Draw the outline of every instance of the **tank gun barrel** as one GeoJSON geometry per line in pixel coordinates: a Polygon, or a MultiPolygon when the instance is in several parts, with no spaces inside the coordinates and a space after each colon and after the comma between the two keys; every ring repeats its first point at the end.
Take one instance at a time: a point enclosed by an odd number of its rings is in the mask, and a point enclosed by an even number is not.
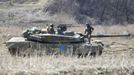
{"type": "Polygon", "coordinates": [[[93,34],[90,36],[95,37],[128,37],[132,35],[128,33],[124,34],[93,34]]]}

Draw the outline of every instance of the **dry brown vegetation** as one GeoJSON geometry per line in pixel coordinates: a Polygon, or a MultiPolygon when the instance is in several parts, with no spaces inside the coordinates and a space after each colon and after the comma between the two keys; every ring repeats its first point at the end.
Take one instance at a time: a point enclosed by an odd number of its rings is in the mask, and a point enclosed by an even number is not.
{"type": "MultiPolygon", "coordinates": [[[[134,39],[133,37],[115,38],[92,38],[95,39],[99,39],[103,41],[105,45],[105,47],[102,56],[93,58],[89,57],[85,58],[78,58],[74,56],[73,57],[69,56],[65,57],[66,56],[44,56],[38,57],[40,56],[23,57],[11,56],[8,52],[7,48],[6,47],[3,43],[13,36],[20,36],[22,31],[24,28],[15,26],[3,27],[1,25],[0,30],[0,71],[0,75],[90,75],[133,75],[134,73],[134,49],[134,39]]],[[[133,31],[134,26],[132,25],[122,26],[118,25],[113,25],[115,26],[95,26],[94,25],[95,29],[94,33],[102,32],[107,33],[119,33],[127,30],[129,32],[132,34],[133,34],[134,30],[133,31]]],[[[68,30],[70,30],[82,32],[85,27],[80,25],[80,27],[75,27],[68,30]]]]}
{"type": "Polygon", "coordinates": [[[19,22],[21,21],[22,22],[34,20],[48,20],[56,22],[64,22],[68,23],[70,22],[74,23],[75,22],[85,24],[83,23],[91,21],[95,24],[128,24],[126,23],[132,24],[134,20],[133,15],[134,15],[133,12],[134,12],[133,7],[134,3],[133,0],[83,0],[85,1],[81,0],[0,0],[0,8],[0,16],[2,16],[2,20],[0,17],[0,21],[8,21],[8,19],[13,20],[15,20],[19,22]],[[6,12],[5,10],[9,10],[7,11],[6,12]],[[4,11],[3,10],[1,10],[2,9],[4,9],[4,11]],[[3,12],[5,13],[2,13],[3,12]]]}

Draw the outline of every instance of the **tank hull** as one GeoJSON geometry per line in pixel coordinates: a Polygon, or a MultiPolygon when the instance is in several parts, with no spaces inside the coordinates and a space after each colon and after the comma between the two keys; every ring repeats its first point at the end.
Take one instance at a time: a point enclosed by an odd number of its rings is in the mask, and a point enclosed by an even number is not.
{"type": "Polygon", "coordinates": [[[25,38],[21,37],[15,37],[11,38],[8,42],[7,40],[6,45],[9,51],[12,55],[16,55],[29,54],[37,53],[38,54],[39,52],[39,55],[45,54],[46,55],[54,55],[52,54],[56,55],[54,54],[58,55],[56,54],[72,55],[83,55],[85,56],[89,54],[89,55],[94,52],[102,52],[103,48],[103,47],[98,44],[95,43],[89,44],[81,42],[82,43],[62,43],[64,42],[60,43],[62,42],[48,43],[41,43],[37,41],[36,42],[34,41],[29,41],[25,38]]]}

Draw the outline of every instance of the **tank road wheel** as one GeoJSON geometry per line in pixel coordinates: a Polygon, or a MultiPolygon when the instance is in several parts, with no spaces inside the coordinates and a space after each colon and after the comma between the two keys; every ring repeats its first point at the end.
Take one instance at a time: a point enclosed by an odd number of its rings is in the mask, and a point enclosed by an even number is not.
{"type": "Polygon", "coordinates": [[[77,49],[74,45],[73,48],[72,55],[75,55],[76,53],[76,49],[77,49]]]}
{"type": "Polygon", "coordinates": [[[17,48],[15,44],[9,44],[7,47],[10,54],[14,56],[18,54],[19,54],[18,48],[17,48]]]}
{"type": "Polygon", "coordinates": [[[78,53],[77,56],[78,58],[82,57],[82,53],[78,53]]]}
{"type": "Polygon", "coordinates": [[[30,53],[32,53],[32,51],[27,49],[9,48],[8,50],[9,50],[9,52],[12,56],[22,56],[22,57],[25,57],[25,56],[30,56],[30,53]],[[31,51],[31,52],[30,52],[31,51]]]}
{"type": "Polygon", "coordinates": [[[102,50],[99,50],[98,56],[99,54],[99,56],[102,55],[102,50]]]}
{"type": "Polygon", "coordinates": [[[8,44],[8,49],[9,53],[13,56],[21,56],[26,57],[24,56],[31,55],[27,53],[30,53],[28,49],[26,48],[21,47],[16,45],[17,44],[10,44],[9,46],[8,44]],[[16,46],[17,46],[17,47],[16,48],[16,46]]]}
{"type": "Polygon", "coordinates": [[[73,56],[77,56],[79,59],[82,55],[83,54],[78,51],[80,50],[79,47],[74,45],[73,48],[73,50],[71,54],[73,56]]]}
{"type": "Polygon", "coordinates": [[[76,54],[78,55],[78,58],[83,57],[81,58],[86,57],[88,56],[88,53],[83,54],[81,53],[76,54]]]}
{"type": "Polygon", "coordinates": [[[86,53],[82,56],[87,57],[89,53],[86,53]]]}
{"type": "Polygon", "coordinates": [[[101,56],[103,51],[103,46],[101,45],[97,45],[99,46],[93,49],[95,50],[91,50],[90,56],[96,57],[97,56],[101,56]]]}
{"type": "Polygon", "coordinates": [[[8,49],[11,55],[16,56],[14,55],[19,55],[19,52],[17,48],[10,48],[8,49]]]}
{"type": "Polygon", "coordinates": [[[99,44],[98,50],[99,48],[98,52],[99,50],[98,54],[99,56],[103,54],[102,53],[104,48],[104,44],[101,42],[97,43],[99,44]]]}
{"type": "Polygon", "coordinates": [[[105,45],[100,45],[98,46],[97,55],[100,56],[101,56],[104,48],[102,47],[105,45]]]}
{"type": "Polygon", "coordinates": [[[90,56],[95,57],[96,57],[96,53],[98,52],[92,52],[91,51],[90,56]]]}

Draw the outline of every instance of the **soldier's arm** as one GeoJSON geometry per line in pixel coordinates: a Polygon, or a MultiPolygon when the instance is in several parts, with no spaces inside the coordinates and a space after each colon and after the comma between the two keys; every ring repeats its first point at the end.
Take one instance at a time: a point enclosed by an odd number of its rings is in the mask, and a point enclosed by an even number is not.
{"type": "Polygon", "coordinates": [[[92,28],[91,26],[92,32],[94,30],[93,26],[92,28]]]}
{"type": "Polygon", "coordinates": [[[86,34],[87,30],[88,29],[85,29],[84,34],[86,34]]]}

